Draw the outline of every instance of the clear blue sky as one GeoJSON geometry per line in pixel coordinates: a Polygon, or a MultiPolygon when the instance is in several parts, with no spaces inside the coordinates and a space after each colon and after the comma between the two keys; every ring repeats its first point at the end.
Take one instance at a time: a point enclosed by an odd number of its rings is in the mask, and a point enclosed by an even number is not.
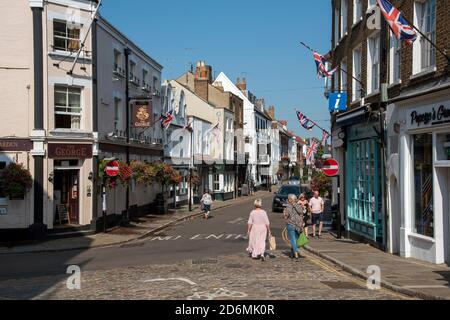
{"type": "MultiPolygon", "coordinates": [[[[302,0],[228,0],[224,1],[204,0],[176,0],[166,1],[132,0],[104,0],[101,10],[101,14],[151,56],[164,66],[163,79],[172,79],[184,73],[188,69],[189,63],[201,60],[212,66],[216,75],[223,70],[233,81],[238,77],[246,77],[249,90],[259,97],[265,98],[267,105],[276,105],[276,117],[281,120],[288,120],[288,128],[303,137],[316,136],[321,138],[321,130],[314,130],[311,134],[300,127],[296,119],[295,108],[302,111],[313,120],[329,120],[327,101],[323,95],[324,80],[317,79],[314,61],[311,53],[298,44],[302,40],[323,54],[330,49],[331,29],[331,0],[306,1],[302,0]]],[[[320,121],[319,124],[329,130],[329,121],[320,121]]]]}

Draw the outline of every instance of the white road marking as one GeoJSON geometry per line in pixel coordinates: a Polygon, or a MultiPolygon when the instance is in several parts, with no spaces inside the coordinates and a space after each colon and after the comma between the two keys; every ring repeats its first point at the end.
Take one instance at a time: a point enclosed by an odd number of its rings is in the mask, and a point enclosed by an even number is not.
{"type": "Polygon", "coordinates": [[[187,300],[213,300],[216,298],[224,298],[228,297],[235,298],[245,298],[249,296],[245,293],[236,291],[231,291],[227,289],[221,288],[219,288],[214,291],[210,292],[206,291],[202,292],[196,292],[191,296],[187,297],[187,300]]]}
{"type": "Polygon", "coordinates": [[[145,280],[144,283],[157,282],[171,281],[175,281],[184,282],[189,284],[192,286],[196,286],[198,285],[194,282],[186,278],[157,278],[159,279],[155,279],[145,280]]]}

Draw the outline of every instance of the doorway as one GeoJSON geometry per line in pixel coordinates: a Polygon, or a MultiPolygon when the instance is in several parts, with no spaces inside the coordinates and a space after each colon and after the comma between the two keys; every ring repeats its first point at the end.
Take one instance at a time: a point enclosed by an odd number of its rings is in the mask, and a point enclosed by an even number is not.
{"type": "Polygon", "coordinates": [[[58,222],[67,224],[68,223],[72,225],[78,225],[80,221],[79,220],[79,170],[55,170],[54,183],[54,190],[55,212],[55,223],[58,219],[58,214],[57,207],[63,205],[67,210],[69,219],[66,221],[58,221],[58,222]]]}

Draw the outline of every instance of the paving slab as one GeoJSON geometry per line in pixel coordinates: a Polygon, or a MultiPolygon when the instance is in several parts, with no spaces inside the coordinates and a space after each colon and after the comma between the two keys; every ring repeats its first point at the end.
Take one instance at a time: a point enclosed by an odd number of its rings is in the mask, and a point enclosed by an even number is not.
{"type": "Polygon", "coordinates": [[[347,271],[366,280],[369,276],[367,270],[369,266],[376,266],[380,267],[381,273],[381,284],[390,289],[416,297],[424,299],[450,299],[450,267],[447,265],[437,265],[413,259],[408,259],[386,253],[369,245],[346,239],[336,239],[332,234],[328,234],[319,239],[311,239],[310,243],[305,249],[342,267],[347,271]]]}

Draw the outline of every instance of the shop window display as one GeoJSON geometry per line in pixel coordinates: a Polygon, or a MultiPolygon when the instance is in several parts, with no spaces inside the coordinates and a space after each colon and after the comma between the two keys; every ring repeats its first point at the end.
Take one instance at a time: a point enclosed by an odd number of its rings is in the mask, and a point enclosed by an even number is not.
{"type": "Polygon", "coordinates": [[[415,199],[414,206],[414,231],[418,234],[430,237],[434,237],[434,223],[433,200],[433,178],[432,147],[433,143],[432,134],[420,134],[414,136],[414,184],[415,199]]]}

